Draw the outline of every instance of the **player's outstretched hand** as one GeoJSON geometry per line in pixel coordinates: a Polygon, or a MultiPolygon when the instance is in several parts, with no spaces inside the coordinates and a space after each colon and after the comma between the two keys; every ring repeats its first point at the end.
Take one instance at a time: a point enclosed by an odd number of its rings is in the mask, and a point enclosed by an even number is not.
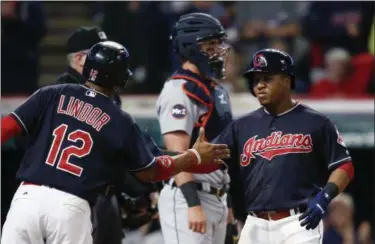
{"type": "Polygon", "coordinates": [[[305,225],[307,230],[311,229],[315,229],[319,224],[319,223],[325,215],[327,211],[328,203],[329,205],[330,200],[329,196],[323,191],[322,191],[317,194],[317,196],[308,203],[308,207],[306,211],[298,218],[302,222],[299,224],[303,227],[305,225]]]}
{"type": "Polygon", "coordinates": [[[225,159],[230,157],[230,150],[229,150],[227,145],[223,144],[211,144],[205,141],[204,138],[204,129],[202,126],[199,131],[199,135],[193,147],[200,155],[201,159],[201,163],[205,164],[206,163],[210,163],[214,162],[221,163],[223,162],[219,159],[225,159]]]}

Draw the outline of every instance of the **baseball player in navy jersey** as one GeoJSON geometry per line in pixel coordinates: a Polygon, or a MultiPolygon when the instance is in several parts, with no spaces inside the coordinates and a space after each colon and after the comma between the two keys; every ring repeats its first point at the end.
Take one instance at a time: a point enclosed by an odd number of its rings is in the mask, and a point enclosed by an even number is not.
{"type": "MultiPolygon", "coordinates": [[[[181,66],[164,85],[156,104],[161,130],[166,148],[170,150],[184,151],[190,148],[197,135],[197,131],[200,126],[205,127],[205,135],[207,140],[211,140],[223,130],[232,120],[232,114],[228,93],[214,80],[223,78],[226,57],[229,49],[225,41],[226,34],[220,22],[215,18],[207,14],[199,13],[183,15],[174,26],[171,37],[173,50],[180,58],[182,62],[181,66]]],[[[226,170],[218,170],[209,174],[193,174],[184,172],[177,175],[164,186],[160,194],[158,203],[160,220],[165,244],[224,244],[226,231],[228,210],[226,200],[227,183],[231,182],[226,170]]]]}
{"type": "Polygon", "coordinates": [[[90,206],[99,194],[106,190],[107,184],[114,184],[121,179],[125,170],[132,171],[139,180],[146,181],[163,181],[182,171],[206,173],[221,167],[220,158],[228,157],[229,151],[225,145],[215,145],[204,142],[202,128],[193,149],[173,157],[169,156],[155,157],[148,148],[137,125],[129,114],[121,110],[109,97],[117,86],[124,86],[131,74],[129,68],[129,54],[123,46],[115,42],[105,41],[94,45],[89,52],[84,65],[83,74],[87,80],[84,85],[68,84],[48,86],[40,89],[12,113],[1,120],[1,143],[15,136],[24,133],[32,138],[17,175],[22,182],[15,194],[3,228],[1,243],[27,244],[51,243],[92,244],[90,206]]]}
{"type": "Polygon", "coordinates": [[[324,115],[296,101],[291,98],[291,90],[294,86],[295,78],[293,71],[293,60],[288,54],[274,49],[265,49],[257,52],[253,57],[249,68],[244,74],[251,92],[258,100],[262,107],[235,120],[212,142],[228,144],[231,151],[231,162],[238,162],[244,185],[248,215],[240,236],[239,244],[270,243],[274,244],[283,243],[322,243],[323,227],[322,219],[326,212],[328,204],[336,195],[344,190],[352,178],[354,174],[351,158],[341,136],[333,123],[324,115]]]}

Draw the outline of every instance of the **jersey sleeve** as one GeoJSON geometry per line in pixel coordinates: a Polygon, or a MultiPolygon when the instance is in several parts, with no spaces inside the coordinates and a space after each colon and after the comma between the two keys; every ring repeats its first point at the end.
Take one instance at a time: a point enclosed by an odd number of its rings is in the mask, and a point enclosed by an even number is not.
{"type": "Polygon", "coordinates": [[[141,131],[135,121],[132,125],[130,130],[126,136],[128,137],[125,138],[126,144],[125,143],[126,166],[129,171],[138,171],[152,166],[155,161],[155,157],[149,149],[141,131]]]}
{"type": "Polygon", "coordinates": [[[43,115],[44,110],[49,103],[49,98],[54,90],[46,88],[41,88],[32,95],[21,105],[13,112],[11,114],[19,123],[23,129],[26,134],[31,134],[35,128],[38,122],[43,115]]]}
{"type": "Polygon", "coordinates": [[[328,119],[327,119],[324,124],[321,132],[322,138],[323,143],[319,143],[317,146],[319,147],[325,162],[329,170],[331,170],[351,160],[351,158],[343,139],[335,125],[328,119]]]}
{"type": "Polygon", "coordinates": [[[193,103],[190,99],[182,90],[182,85],[178,86],[171,86],[163,90],[158,100],[157,109],[158,116],[161,132],[163,134],[176,131],[183,131],[191,136],[195,124],[198,120],[199,116],[199,108],[197,104],[193,103]]]}

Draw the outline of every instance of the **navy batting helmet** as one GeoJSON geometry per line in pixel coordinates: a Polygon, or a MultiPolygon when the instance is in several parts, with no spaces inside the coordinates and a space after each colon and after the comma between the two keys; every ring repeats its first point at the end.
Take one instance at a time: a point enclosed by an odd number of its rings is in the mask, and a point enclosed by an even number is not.
{"type": "Polygon", "coordinates": [[[108,88],[118,87],[119,86],[124,87],[132,75],[132,73],[129,68],[129,54],[126,48],[120,44],[115,42],[109,41],[104,41],[96,44],[89,50],[83,69],[83,76],[89,81],[100,86],[108,88]]]}
{"type": "Polygon", "coordinates": [[[225,44],[226,34],[224,29],[219,20],[208,14],[202,13],[191,13],[180,17],[180,18],[173,28],[171,36],[173,51],[177,53],[183,60],[187,60],[196,65],[201,72],[213,77],[219,78],[223,78],[225,70],[225,60],[230,47],[225,44]],[[201,50],[200,44],[205,41],[219,38],[221,41],[220,46],[215,55],[211,56],[201,50]]]}
{"type": "Polygon", "coordinates": [[[248,86],[252,94],[254,95],[253,88],[253,74],[256,72],[264,72],[274,74],[279,73],[283,73],[288,74],[291,78],[291,88],[293,89],[295,85],[295,76],[293,71],[294,65],[294,61],[290,55],[282,51],[275,49],[264,49],[255,53],[247,70],[243,75],[246,79],[248,83],[248,86]]]}

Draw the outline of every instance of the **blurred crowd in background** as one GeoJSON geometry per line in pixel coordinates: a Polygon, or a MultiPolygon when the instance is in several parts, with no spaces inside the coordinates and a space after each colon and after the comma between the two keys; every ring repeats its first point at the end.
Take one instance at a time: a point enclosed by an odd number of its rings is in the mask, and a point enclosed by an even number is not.
{"type": "MultiPolygon", "coordinates": [[[[159,93],[165,81],[180,62],[171,53],[169,36],[172,26],[181,15],[197,11],[208,13],[218,18],[226,29],[231,47],[230,55],[227,61],[227,78],[223,81],[228,89],[233,92],[246,92],[246,86],[240,76],[255,50],[267,47],[277,48],[291,53],[295,60],[298,80],[294,93],[319,97],[330,97],[339,96],[356,97],[373,96],[374,89],[374,2],[320,2],[242,2],[230,1],[220,2],[216,1],[164,2],[145,1],[113,2],[102,2],[81,2],[85,7],[79,14],[81,18],[87,18],[91,24],[100,25],[106,33],[109,39],[119,42],[127,47],[131,55],[133,74],[133,85],[127,88],[125,93],[144,94],[155,94],[159,93]]],[[[48,9],[53,3],[18,1],[1,2],[2,27],[2,95],[32,93],[38,86],[45,85],[38,82],[41,75],[50,71],[40,68],[40,44],[47,35],[61,31],[49,18],[50,13],[48,9]]],[[[72,22],[74,17],[69,16],[69,7],[80,2],[65,2],[66,22],[72,22]]],[[[52,78],[48,83],[54,83],[52,78]]],[[[73,32],[74,28],[67,31],[73,32]]]]}
{"type": "MultiPolygon", "coordinates": [[[[231,49],[227,62],[227,78],[222,81],[230,92],[247,92],[247,88],[241,75],[256,50],[267,47],[280,49],[290,53],[295,60],[297,80],[295,94],[320,98],[344,97],[349,98],[373,98],[375,93],[374,58],[374,33],[375,17],[374,2],[307,2],[237,2],[233,1],[219,2],[205,2],[201,1],[179,2],[132,1],[128,2],[59,2],[59,7],[52,9],[54,3],[19,1],[1,1],[2,32],[1,41],[1,95],[25,95],[33,93],[38,87],[55,82],[53,76],[46,82],[41,82],[41,75],[48,73],[63,73],[64,67],[54,70],[42,67],[41,58],[51,52],[59,53],[66,60],[65,42],[41,50],[41,45],[46,37],[62,32],[62,25],[50,20],[51,15],[63,17],[69,28],[65,30],[68,37],[79,25],[72,24],[72,19],[77,17],[87,19],[89,24],[101,26],[109,39],[120,43],[127,47],[131,55],[131,68],[134,74],[132,85],[122,92],[129,94],[159,94],[163,84],[180,63],[171,51],[169,36],[173,25],[181,15],[193,12],[205,12],[217,17],[226,29],[231,49]],[[78,4],[84,8],[74,12],[74,6],[78,4]]],[[[331,205],[330,212],[325,221],[325,236],[324,243],[336,244],[341,243],[349,244],[356,243],[366,244],[371,243],[371,223],[366,221],[355,223],[354,199],[349,194],[342,194],[331,205]]],[[[143,229],[144,233],[152,233],[151,224],[143,229]]],[[[127,243],[131,243],[130,237],[127,243]]]]}

